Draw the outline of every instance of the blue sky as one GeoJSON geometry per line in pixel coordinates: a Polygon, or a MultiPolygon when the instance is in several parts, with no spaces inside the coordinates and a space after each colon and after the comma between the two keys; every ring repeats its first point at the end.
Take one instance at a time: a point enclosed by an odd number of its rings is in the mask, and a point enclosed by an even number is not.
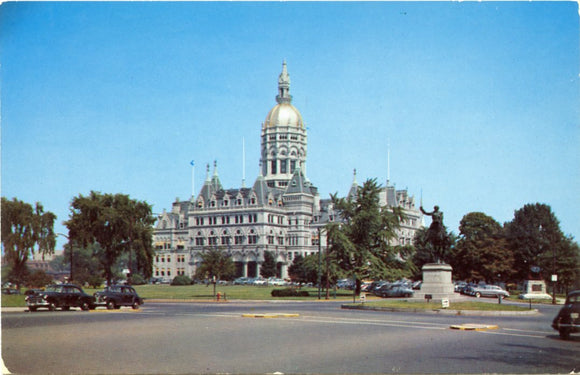
{"type": "Polygon", "coordinates": [[[351,185],[353,168],[357,169],[358,183],[372,177],[384,184],[387,177],[387,146],[390,142],[390,180],[399,188],[406,188],[428,208],[438,204],[445,213],[445,224],[456,233],[460,219],[469,212],[481,211],[503,223],[512,219],[514,212],[527,203],[548,203],[560,221],[563,232],[580,239],[580,55],[578,3],[571,2],[356,2],[123,2],[14,2],[0,5],[0,54],[2,155],[2,196],[40,203],[58,216],[56,232],[65,232],[72,197],[94,191],[125,194],[153,205],[154,213],[170,208],[175,198],[188,199],[192,189],[190,160],[195,160],[195,186],[198,191],[205,179],[205,164],[217,160],[219,176],[225,188],[240,187],[242,178],[242,139],[245,139],[247,184],[252,184],[258,173],[261,125],[274,102],[283,59],[287,61],[294,101],[308,126],[308,176],[325,199],[331,193],[345,194],[351,185]]]}

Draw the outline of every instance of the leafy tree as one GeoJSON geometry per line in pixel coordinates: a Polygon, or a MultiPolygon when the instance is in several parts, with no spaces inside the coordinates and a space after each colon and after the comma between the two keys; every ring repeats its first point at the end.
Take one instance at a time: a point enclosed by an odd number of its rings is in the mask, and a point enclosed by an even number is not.
{"type": "Polygon", "coordinates": [[[510,280],[512,274],[514,259],[512,252],[507,245],[502,226],[491,217],[479,212],[473,212],[465,215],[462,219],[459,227],[460,235],[451,257],[450,262],[457,277],[463,280],[484,281],[491,283],[502,280],[510,280]]]}
{"type": "Polygon", "coordinates": [[[264,260],[260,268],[260,275],[265,278],[275,277],[277,273],[277,265],[273,253],[269,251],[265,251],[264,254],[264,260]]]}
{"type": "Polygon", "coordinates": [[[505,225],[506,235],[509,248],[513,251],[514,257],[514,269],[518,280],[528,279],[531,266],[537,266],[541,268],[543,277],[548,281],[553,270],[553,259],[555,254],[557,259],[565,255],[564,249],[565,243],[565,237],[560,229],[559,222],[549,206],[545,204],[536,203],[534,204],[527,204],[522,208],[516,211],[513,220],[505,225]]]}
{"type": "MultiPolygon", "coordinates": [[[[98,278],[100,279],[99,286],[103,280],[103,270],[102,263],[105,258],[104,252],[101,246],[96,243],[90,244],[85,247],[81,247],[73,246],[70,242],[64,246],[63,257],[62,261],[70,270],[71,250],[73,253],[73,277],[75,282],[81,285],[87,283],[91,284],[91,280],[98,278]]],[[[119,278],[120,273],[117,267],[112,267],[113,281],[119,278]]]]}
{"type": "Polygon", "coordinates": [[[137,270],[143,273],[147,278],[151,276],[154,253],[152,242],[152,226],[155,220],[151,212],[151,206],[144,202],[130,199],[128,195],[118,194],[103,194],[92,191],[88,197],[80,195],[74,198],[71,204],[70,218],[65,224],[69,230],[70,243],[85,246],[96,243],[104,250],[100,259],[109,286],[114,276],[113,267],[118,257],[124,252],[134,252],[137,263],[137,270]]]}
{"type": "Polygon", "coordinates": [[[580,287],[580,247],[577,243],[573,241],[572,237],[566,237],[563,242],[561,250],[555,260],[555,266],[558,276],[558,284],[564,288],[566,295],[571,288],[576,289],[580,287]]]}
{"type": "Polygon", "coordinates": [[[35,270],[29,275],[26,281],[26,285],[31,288],[40,288],[52,283],[52,277],[47,274],[44,270],[35,270]]]}
{"type": "Polygon", "coordinates": [[[2,196],[1,203],[1,232],[5,258],[11,269],[8,279],[19,286],[26,278],[28,271],[26,264],[27,259],[32,253],[37,252],[41,254],[53,254],[56,241],[53,228],[56,217],[52,212],[44,212],[43,206],[37,202],[34,208],[29,204],[14,198],[11,201],[2,196]]]}
{"type": "Polygon", "coordinates": [[[227,280],[232,278],[235,274],[235,265],[232,259],[222,250],[218,248],[209,248],[200,254],[201,260],[202,258],[201,264],[196,271],[196,278],[204,279],[208,278],[212,279],[215,275],[216,280],[227,280]]]}
{"type": "MultiPolygon", "coordinates": [[[[413,273],[414,278],[418,279],[422,277],[422,267],[426,264],[435,262],[434,252],[431,245],[428,240],[428,228],[421,228],[417,230],[413,239],[413,245],[415,252],[411,259],[414,266],[413,273]]],[[[444,255],[443,262],[450,264],[452,263],[452,256],[457,239],[453,232],[449,232],[446,236],[448,238],[450,251],[447,251],[444,255]]]]}
{"type": "Polygon", "coordinates": [[[402,208],[398,207],[391,208],[381,207],[379,198],[380,188],[375,179],[369,179],[357,191],[355,199],[347,198],[337,198],[336,194],[331,196],[334,206],[340,213],[342,222],[333,238],[333,252],[338,256],[338,262],[347,274],[356,276],[356,294],[360,294],[361,280],[368,277],[373,278],[381,278],[386,276],[390,270],[384,260],[389,253],[394,251],[389,242],[396,237],[396,232],[405,216],[402,208]]]}
{"type": "Polygon", "coordinates": [[[315,256],[309,255],[311,256],[304,257],[301,255],[297,255],[288,269],[288,273],[291,279],[295,282],[301,283],[314,282],[317,277],[317,255],[315,256]]]}

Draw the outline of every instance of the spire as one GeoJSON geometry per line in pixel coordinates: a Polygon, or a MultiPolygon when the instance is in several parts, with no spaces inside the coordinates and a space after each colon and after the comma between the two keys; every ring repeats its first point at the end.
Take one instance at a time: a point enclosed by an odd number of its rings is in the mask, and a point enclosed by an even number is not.
{"type": "Polygon", "coordinates": [[[284,60],[281,74],[279,75],[278,84],[278,95],[275,100],[280,104],[285,103],[291,103],[293,97],[289,94],[290,84],[290,78],[287,69],[286,61],[284,60]]]}
{"type": "Polygon", "coordinates": [[[353,171],[353,181],[351,185],[351,187],[347,196],[348,199],[356,199],[358,190],[359,188],[358,183],[356,177],[357,174],[356,167],[353,171]]]}
{"type": "Polygon", "coordinates": [[[210,171],[210,167],[209,163],[207,163],[206,168],[206,177],[205,182],[211,182],[209,171],[210,171]]]}

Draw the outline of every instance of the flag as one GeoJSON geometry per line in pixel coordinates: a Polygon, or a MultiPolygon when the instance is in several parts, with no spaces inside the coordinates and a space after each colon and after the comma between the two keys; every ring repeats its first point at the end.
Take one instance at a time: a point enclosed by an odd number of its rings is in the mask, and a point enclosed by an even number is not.
{"type": "Polygon", "coordinates": [[[194,161],[193,159],[190,163],[191,166],[194,166],[194,161]]]}

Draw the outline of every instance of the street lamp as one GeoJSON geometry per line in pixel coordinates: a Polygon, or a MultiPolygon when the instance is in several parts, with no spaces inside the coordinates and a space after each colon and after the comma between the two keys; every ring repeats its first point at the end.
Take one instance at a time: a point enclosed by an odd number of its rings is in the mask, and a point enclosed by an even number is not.
{"type": "Polygon", "coordinates": [[[70,271],[69,282],[72,283],[73,279],[73,246],[71,242],[70,243],[70,238],[66,235],[61,233],[57,233],[57,236],[62,236],[66,238],[69,242],[70,248],[70,271]]]}
{"type": "Polygon", "coordinates": [[[318,232],[318,273],[317,277],[318,289],[318,298],[320,301],[321,297],[321,265],[322,261],[321,254],[321,235],[322,229],[323,228],[319,227],[317,228],[318,232]]]}

